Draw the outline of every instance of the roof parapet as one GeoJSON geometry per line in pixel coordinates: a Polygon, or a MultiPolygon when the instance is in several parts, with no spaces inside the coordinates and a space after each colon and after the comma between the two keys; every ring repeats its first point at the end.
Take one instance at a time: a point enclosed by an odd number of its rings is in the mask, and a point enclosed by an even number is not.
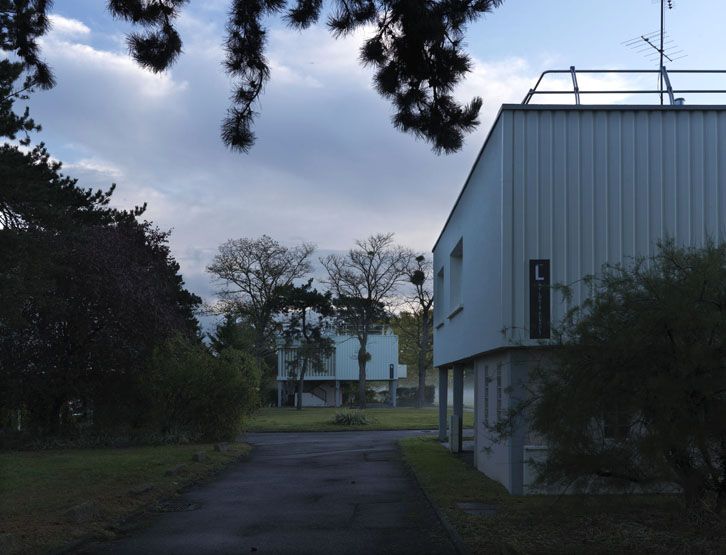
{"type": "Polygon", "coordinates": [[[726,75],[726,70],[669,70],[663,65],[660,70],[655,69],[647,70],[634,70],[592,69],[578,70],[573,65],[568,70],[549,70],[542,72],[534,87],[530,89],[521,104],[529,104],[536,95],[572,95],[576,105],[581,105],[581,96],[594,94],[605,95],[659,95],[663,104],[664,94],[670,106],[682,106],[685,100],[675,95],[688,94],[726,94],[726,89],[673,89],[671,82],[671,75],[679,74],[718,75],[726,75]],[[615,75],[619,74],[640,75],[650,74],[659,76],[662,85],[654,89],[595,90],[584,90],[579,86],[578,75],[584,74],[615,75]],[[564,74],[571,76],[572,88],[568,90],[540,90],[539,88],[546,75],[564,74]]]}

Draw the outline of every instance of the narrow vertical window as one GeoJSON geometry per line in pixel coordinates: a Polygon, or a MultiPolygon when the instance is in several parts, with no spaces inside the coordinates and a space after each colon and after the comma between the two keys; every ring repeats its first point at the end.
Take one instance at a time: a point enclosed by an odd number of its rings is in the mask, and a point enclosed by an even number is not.
{"type": "Polygon", "coordinates": [[[449,311],[453,312],[463,305],[463,288],[462,284],[463,278],[463,237],[458,242],[452,251],[450,257],[450,272],[449,311]]]}
{"type": "Polygon", "coordinates": [[[502,417],[502,366],[500,362],[497,367],[496,382],[496,412],[497,422],[500,422],[502,417]]]}
{"type": "Polygon", "coordinates": [[[490,383],[489,369],[488,365],[485,365],[484,370],[484,423],[487,427],[489,424],[489,381],[490,383]]]}
{"type": "Polygon", "coordinates": [[[439,269],[436,277],[434,307],[435,321],[437,324],[443,320],[444,316],[445,299],[444,270],[443,267],[439,269]]]}

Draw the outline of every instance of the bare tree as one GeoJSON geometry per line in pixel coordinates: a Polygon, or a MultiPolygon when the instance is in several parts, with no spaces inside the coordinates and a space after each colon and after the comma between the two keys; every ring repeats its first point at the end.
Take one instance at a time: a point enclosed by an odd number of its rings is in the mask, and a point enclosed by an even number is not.
{"type": "Polygon", "coordinates": [[[393,233],[374,235],[366,239],[356,241],[355,246],[345,255],[330,255],[320,260],[328,274],[327,282],[336,298],[335,302],[338,313],[338,320],[352,330],[359,342],[358,358],[359,374],[359,400],[361,408],[366,408],[366,365],[371,355],[367,352],[368,339],[373,325],[380,322],[385,314],[385,308],[392,302],[399,286],[405,281],[412,256],[412,252],[393,243],[393,233]]]}
{"type": "Polygon", "coordinates": [[[274,316],[278,309],[281,290],[311,272],[310,257],[316,248],[313,244],[305,243],[292,247],[285,247],[267,235],[257,238],[231,239],[221,245],[211,264],[206,268],[221,287],[217,292],[221,300],[216,310],[222,313],[241,316],[254,330],[254,352],[259,364],[269,352],[273,333],[274,316]]]}
{"type": "Polygon", "coordinates": [[[417,344],[418,351],[417,356],[418,383],[417,400],[417,407],[421,408],[425,401],[425,379],[432,346],[432,321],[433,293],[431,284],[432,276],[432,262],[426,259],[424,255],[418,255],[409,269],[408,277],[414,288],[414,292],[408,303],[413,307],[413,312],[419,322],[417,344]]]}

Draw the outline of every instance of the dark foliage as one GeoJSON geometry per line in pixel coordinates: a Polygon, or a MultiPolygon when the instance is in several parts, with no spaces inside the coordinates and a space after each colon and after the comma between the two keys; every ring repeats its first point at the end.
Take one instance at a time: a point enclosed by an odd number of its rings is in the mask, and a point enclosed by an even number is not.
{"type": "Polygon", "coordinates": [[[52,3],[47,1],[22,1],[0,0],[0,50],[5,54],[0,61],[0,136],[15,140],[19,133],[23,133],[22,144],[29,144],[29,133],[41,129],[30,116],[27,106],[21,115],[13,112],[13,105],[16,100],[27,100],[29,93],[36,88],[47,89],[52,87],[55,83],[51,70],[39,57],[39,48],[36,40],[48,30],[49,22],[46,13],[52,3]]]}
{"type": "Polygon", "coordinates": [[[35,87],[50,88],[55,84],[51,69],[39,58],[39,47],[37,41],[49,28],[49,20],[47,14],[53,2],[49,0],[0,0],[0,49],[7,52],[13,52],[19,60],[19,64],[27,74],[27,79],[23,88],[35,87]]]}
{"type": "Polygon", "coordinates": [[[351,330],[354,336],[360,328],[369,327],[386,322],[389,315],[385,305],[383,302],[349,296],[342,296],[334,299],[336,311],[336,319],[342,330],[351,330]]]}
{"type": "MultiPolygon", "coordinates": [[[[483,101],[478,97],[463,105],[454,99],[453,90],[471,70],[471,60],[464,50],[464,36],[467,25],[500,5],[502,0],[329,0],[327,26],[335,36],[345,35],[365,26],[375,26],[375,31],[360,50],[362,64],[375,68],[375,86],[379,93],[392,102],[396,111],[392,121],[395,127],[430,142],[437,153],[452,153],[462,148],[464,135],[478,126],[478,114],[483,101]]],[[[221,129],[223,141],[232,149],[248,152],[256,140],[252,124],[257,114],[255,107],[270,76],[270,70],[265,54],[267,35],[265,18],[281,15],[292,28],[305,29],[320,21],[326,12],[323,0],[232,0],[226,32],[224,67],[234,82],[230,107],[221,129]]],[[[189,0],[108,0],[108,9],[114,16],[137,25],[144,31],[131,33],[126,41],[132,56],[139,64],[157,73],[169,68],[182,51],[182,40],[174,25],[180,9],[189,0]]],[[[27,86],[52,87],[53,79],[50,70],[38,57],[37,38],[47,30],[48,20],[46,14],[51,2],[0,0],[0,45],[4,51],[13,51],[22,61],[22,68],[28,72],[27,86]]]]}
{"type": "Polygon", "coordinates": [[[179,13],[179,8],[189,0],[108,0],[108,9],[114,16],[141,26],[146,30],[142,33],[132,33],[127,38],[127,43],[134,60],[142,66],[156,72],[160,72],[172,65],[182,50],[182,41],[172,23],[179,13]]]}
{"type": "Polygon", "coordinates": [[[424,316],[424,311],[414,305],[412,311],[402,311],[390,317],[390,324],[394,332],[398,337],[400,363],[408,365],[409,379],[416,377],[418,381],[418,407],[422,406],[428,402],[425,397],[425,385],[427,377],[431,380],[433,369],[433,351],[432,346],[433,334],[429,315],[424,316]]]}
{"type": "MultiPolygon", "coordinates": [[[[393,121],[395,127],[431,142],[435,151],[450,153],[461,149],[464,136],[478,125],[478,115],[482,102],[479,97],[462,106],[453,97],[453,89],[471,69],[471,59],[462,51],[466,25],[501,4],[501,0],[450,0],[438,1],[402,0],[339,0],[332,3],[332,11],[326,23],[335,36],[346,35],[365,25],[375,25],[376,32],[362,47],[360,55],[362,63],[376,68],[375,84],[379,93],[393,102],[396,109],[393,121]]],[[[235,0],[228,28],[226,67],[229,73],[238,80],[233,97],[236,106],[230,110],[223,127],[223,138],[230,147],[248,151],[255,139],[252,127],[255,114],[253,107],[269,77],[269,68],[264,57],[266,33],[263,23],[264,16],[285,10],[285,19],[292,27],[304,29],[317,22],[322,15],[322,0],[299,0],[290,4],[280,1],[259,1],[235,0]]]]}
{"type": "Polygon", "coordinates": [[[235,315],[227,313],[217,325],[214,333],[209,337],[210,347],[214,353],[219,354],[226,349],[233,349],[250,353],[255,353],[255,331],[253,327],[245,323],[242,319],[235,315]]]}
{"type": "Polygon", "coordinates": [[[212,356],[206,348],[199,343],[177,335],[169,340],[155,351],[148,374],[143,381],[148,402],[150,422],[159,433],[176,436],[184,434],[191,440],[234,440],[241,429],[244,417],[259,407],[260,370],[253,357],[241,351],[229,348],[225,349],[217,356],[212,356]]]}
{"type": "Polygon", "coordinates": [[[127,223],[132,222],[145,211],[145,206],[137,207],[130,211],[117,210],[108,206],[115,187],[111,186],[108,191],[84,189],[78,188],[77,180],[60,174],[61,163],[52,160],[42,143],[27,154],[8,144],[0,146],[0,182],[2,186],[2,196],[0,200],[0,226],[4,229],[29,230],[36,229],[66,229],[81,225],[127,223]]]}
{"type": "MultiPolygon", "coordinates": [[[[0,443],[18,447],[115,445],[200,438],[233,439],[245,414],[258,406],[259,368],[241,351],[249,334],[225,328],[216,339],[214,356],[200,341],[195,312],[202,299],[187,291],[168,245],[169,234],[140,219],[146,206],[125,211],[110,207],[114,185],[108,191],[81,189],[75,180],[63,175],[42,144],[26,152],[11,144],[0,145],[0,443]]],[[[15,101],[27,98],[34,88],[53,85],[48,68],[37,60],[36,38],[46,29],[45,2],[0,2],[0,48],[22,61],[0,60],[0,136],[13,140],[24,134],[20,142],[29,145],[29,133],[41,129],[30,117],[27,108],[21,116],[12,111],[15,101]]],[[[174,16],[171,3],[137,2],[135,10],[113,12],[150,27],[174,16]]],[[[169,37],[154,38],[154,30],[146,37],[136,37],[142,62],[151,66],[171,54],[154,48],[171,44],[169,37]]],[[[163,23],[159,33],[170,33],[163,23]]]]}
{"type": "Polygon", "coordinates": [[[605,267],[602,275],[592,279],[592,297],[569,313],[557,331],[552,362],[535,372],[531,382],[533,396],[518,408],[530,415],[532,429],[545,439],[549,448],[547,461],[542,468],[541,481],[558,484],[596,479],[624,485],[678,484],[692,513],[722,512],[726,507],[726,316],[726,244],[708,244],[701,249],[679,247],[667,241],[652,258],[638,260],[629,265],[605,267]]]}
{"type": "MultiPolygon", "coordinates": [[[[397,401],[397,406],[403,407],[410,406],[415,406],[420,407],[419,400],[419,387],[399,387],[396,389],[397,401]]],[[[424,388],[424,403],[430,405],[434,404],[435,392],[435,385],[426,385],[424,388]]]]}
{"type": "Polygon", "coordinates": [[[25,154],[8,144],[0,148],[0,379],[0,407],[23,412],[25,429],[54,434],[66,429],[78,414],[92,414],[95,424],[114,423],[120,415],[129,422],[139,410],[139,378],[155,346],[177,331],[195,338],[198,327],[193,312],[201,300],[184,289],[177,262],[171,256],[167,242],[168,234],[137,220],[144,208],[123,212],[109,207],[111,192],[81,190],[73,180],[60,174],[60,164],[52,163],[42,145],[25,154]]]}

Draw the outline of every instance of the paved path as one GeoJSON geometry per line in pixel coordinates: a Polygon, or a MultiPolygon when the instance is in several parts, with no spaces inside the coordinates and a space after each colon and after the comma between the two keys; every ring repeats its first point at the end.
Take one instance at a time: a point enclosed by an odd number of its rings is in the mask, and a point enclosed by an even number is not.
{"type": "Polygon", "coordinates": [[[454,554],[453,545],[413,478],[406,471],[396,444],[398,439],[423,432],[331,432],[327,433],[291,433],[249,434],[246,440],[255,446],[250,460],[233,466],[210,483],[190,489],[180,500],[199,508],[191,511],[162,513],[154,516],[148,526],[114,542],[90,546],[86,552],[136,554],[150,553],[187,554],[218,553],[372,554],[454,554]]]}

